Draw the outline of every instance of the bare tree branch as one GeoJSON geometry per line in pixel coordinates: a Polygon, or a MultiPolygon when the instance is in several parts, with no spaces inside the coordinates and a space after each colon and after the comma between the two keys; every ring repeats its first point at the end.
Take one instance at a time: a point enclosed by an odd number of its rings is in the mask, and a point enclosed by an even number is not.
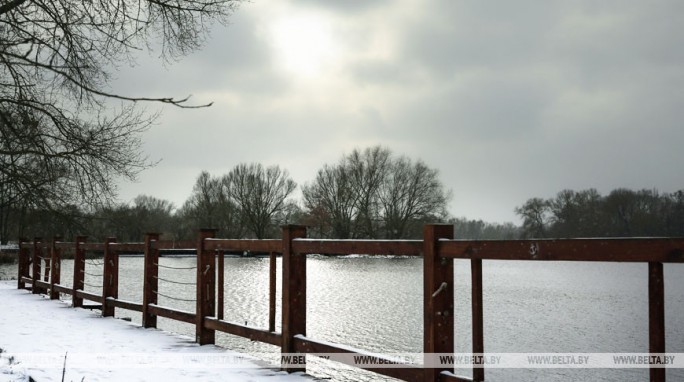
{"type": "Polygon", "coordinates": [[[100,0],[84,1],[62,0],[6,0],[0,3],[0,158],[0,206],[21,201],[21,208],[63,206],[73,203],[105,203],[113,198],[117,178],[133,179],[143,169],[152,165],[141,152],[140,135],[156,119],[156,114],[147,114],[139,105],[143,103],[156,103],[185,108],[206,108],[212,103],[190,104],[190,97],[157,97],[120,94],[111,90],[110,83],[113,73],[140,52],[161,46],[161,59],[169,62],[200,47],[212,24],[225,22],[242,0],[100,0]],[[112,107],[116,101],[123,102],[120,107],[112,107]]]}

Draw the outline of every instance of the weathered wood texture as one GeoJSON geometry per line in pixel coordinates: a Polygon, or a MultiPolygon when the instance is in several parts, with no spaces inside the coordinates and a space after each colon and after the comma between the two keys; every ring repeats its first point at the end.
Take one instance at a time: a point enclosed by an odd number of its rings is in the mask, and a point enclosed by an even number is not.
{"type": "Polygon", "coordinates": [[[114,307],[130,310],[138,312],[142,312],[142,304],[129,301],[125,300],[117,299],[110,297],[106,298],[106,303],[111,306],[114,307]]]}
{"type": "Polygon", "coordinates": [[[56,244],[62,238],[58,237],[54,237],[51,246],[51,260],[50,264],[51,266],[50,289],[50,299],[59,299],[59,292],[54,288],[55,284],[59,284],[61,281],[61,249],[58,248],[56,244]]]}
{"type": "Polygon", "coordinates": [[[111,244],[116,242],[116,238],[108,238],[104,244],[103,273],[103,289],[102,293],[103,301],[102,317],[114,316],[115,312],[115,306],[109,303],[108,298],[118,299],[119,258],[118,254],[111,244]]]}
{"type": "Polygon", "coordinates": [[[205,249],[210,250],[236,251],[257,252],[265,253],[276,252],[280,252],[282,248],[282,240],[267,239],[261,240],[252,239],[254,240],[222,239],[217,239],[211,238],[206,240],[205,245],[205,249]]]}
{"type": "Polygon", "coordinates": [[[196,340],[200,345],[211,344],[215,344],[215,330],[208,328],[204,325],[204,317],[215,316],[216,286],[216,262],[214,252],[205,248],[206,239],[214,237],[216,229],[203,229],[199,231],[197,245],[197,262],[196,313],[196,340]]]}
{"type": "Polygon", "coordinates": [[[159,306],[155,304],[148,305],[149,313],[154,314],[154,315],[184,322],[191,324],[196,324],[196,319],[197,315],[194,313],[175,309],[159,306]]]}
{"type": "Polygon", "coordinates": [[[273,332],[275,331],[276,317],[276,311],[277,307],[276,303],[277,285],[277,260],[275,252],[271,252],[269,258],[269,331],[273,332]]]}
{"type": "Polygon", "coordinates": [[[33,243],[32,270],[32,294],[44,294],[47,292],[46,288],[37,285],[37,281],[41,281],[41,275],[42,253],[43,249],[42,247],[41,238],[35,237],[33,243]]]}
{"type": "Polygon", "coordinates": [[[148,307],[152,304],[158,304],[158,298],[157,294],[158,290],[158,272],[159,250],[152,245],[159,239],[160,234],[156,233],[149,233],[145,235],[144,250],[144,268],[142,318],[142,325],[146,328],[157,328],[157,316],[151,313],[148,307]]]}
{"type": "Polygon", "coordinates": [[[87,236],[77,236],[74,244],[75,248],[74,253],[74,263],[73,282],[72,307],[81,307],[83,303],[83,298],[79,296],[76,292],[85,288],[84,282],[85,272],[85,250],[82,245],[87,241],[87,236]]]}
{"type": "MultiPolygon", "coordinates": [[[[665,339],[665,319],[664,296],[664,287],[663,264],[658,262],[649,262],[648,289],[649,313],[649,352],[653,354],[661,354],[666,352],[665,339]]],[[[665,373],[666,369],[662,368],[652,367],[650,370],[650,381],[653,382],[665,381],[665,373]]]]}
{"type": "Polygon", "coordinates": [[[282,342],[282,336],[280,333],[276,333],[261,329],[229,322],[215,318],[205,317],[204,320],[204,325],[212,330],[216,330],[250,339],[253,341],[258,341],[278,346],[280,346],[282,342]]]}
{"type": "MultiPolygon", "coordinates": [[[[282,339],[281,352],[286,353],[295,353],[294,336],[299,335],[306,336],[306,281],[307,277],[306,254],[295,251],[293,243],[295,239],[306,237],[306,227],[293,225],[283,226],[282,257],[282,339]]],[[[301,367],[283,367],[287,372],[305,371],[305,365],[301,367]]]]}
{"type": "MultiPolygon", "coordinates": [[[[424,353],[428,354],[441,353],[454,353],[454,287],[453,260],[445,258],[440,258],[437,246],[440,239],[453,239],[454,225],[425,225],[424,230],[423,252],[424,256],[423,272],[424,316],[424,353]]],[[[424,381],[438,381],[440,372],[447,369],[431,368],[424,368],[424,381]]]]}
{"type": "MultiPolygon", "coordinates": [[[[76,290],[74,294],[82,300],[80,301],[87,300],[97,302],[101,304],[104,304],[104,298],[100,295],[99,295],[81,290],[76,290]]],[[[83,304],[84,303],[81,303],[81,308],[83,304]]]]}
{"type": "Polygon", "coordinates": [[[31,252],[31,248],[30,244],[27,240],[22,238],[20,240],[18,256],[19,256],[18,263],[18,281],[17,285],[18,289],[26,289],[26,284],[23,278],[29,278],[30,276],[31,252]]]}
{"type": "MultiPolygon", "coordinates": [[[[471,297],[472,319],[472,353],[476,355],[482,355],[484,352],[484,341],[483,304],[482,266],[482,259],[471,259],[471,297]]],[[[473,368],[473,381],[480,382],[485,380],[485,368],[473,368]]]]}
{"type": "Polygon", "coordinates": [[[443,241],[438,244],[440,256],[444,257],[466,259],[507,260],[584,261],[627,262],[684,262],[684,238],[628,238],[614,239],[553,239],[531,240],[487,240],[465,241],[461,240],[443,241]]]}
{"type": "Polygon", "coordinates": [[[218,319],[221,320],[224,318],[224,303],[225,295],[224,297],[225,277],[225,253],[222,251],[216,251],[217,263],[218,270],[217,271],[217,304],[216,308],[217,312],[216,314],[218,319]]]}
{"type": "Polygon", "coordinates": [[[422,255],[423,245],[423,241],[411,240],[328,240],[306,239],[296,239],[292,245],[294,251],[298,253],[313,254],[340,255],[356,254],[373,255],[417,256],[422,255]]]}

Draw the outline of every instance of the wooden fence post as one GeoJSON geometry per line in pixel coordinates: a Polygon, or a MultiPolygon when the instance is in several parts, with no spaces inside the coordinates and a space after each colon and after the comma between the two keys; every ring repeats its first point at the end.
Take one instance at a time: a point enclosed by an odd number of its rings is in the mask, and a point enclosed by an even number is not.
{"type": "MultiPolygon", "coordinates": [[[[51,251],[49,254],[50,249],[51,248],[46,245],[45,246],[41,246],[41,254],[44,254],[43,258],[44,262],[42,263],[44,263],[43,270],[44,268],[43,277],[43,281],[47,283],[49,283],[50,279],[51,269],[51,251]]],[[[47,293],[47,289],[45,289],[45,293],[47,293]]]]}
{"type": "Polygon", "coordinates": [[[107,302],[108,297],[118,298],[118,266],[119,261],[118,252],[110,248],[110,243],[116,243],[116,238],[110,237],[105,240],[104,247],[103,288],[102,317],[114,316],[115,312],[115,306],[107,302]]]}
{"type": "MultiPolygon", "coordinates": [[[[293,249],[292,241],[297,238],[306,238],[306,226],[289,225],[282,227],[282,273],[282,342],[281,353],[294,353],[294,335],[306,335],[306,254],[296,253],[293,249]]],[[[295,367],[281,365],[281,369],[290,372],[305,371],[305,364],[295,367]]]]}
{"type": "Polygon", "coordinates": [[[197,249],[197,270],[196,303],[196,340],[200,345],[211,344],[215,344],[215,330],[209,329],[204,326],[204,318],[208,316],[215,316],[216,278],[216,259],[214,253],[205,249],[205,239],[214,237],[217,229],[201,229],[198,234],[197,249]]]}
{"type": "Polygon", "coordinates": [[[52,241],[51,246],[51,267],[50,290],[50,299],[59,299],[59,293],[55,289],[55,284],[60,284],[61,280],[61,251],[58,247],[57,249],[56,242],[61,241],[61,237],[55,236],[52,241]]]}
{"type": "Polygon", "coordinates": [[[159,241],[160,233],[146,233],[144,239],[145,244],[144,255],[144,272],[142,318],[142,326],[146,328],[157,328],[157,316],[153,314],[149,313],[149,304],[158,304],[158,297],[156,293],[158,290],[158,274],[159,250],[152,247],[152,241],[159,241]]]}
{"type": "Polygon", "coordinates": [[[83,298],[77,296],[77,291],[85,289],[84,281],[85,273],[85,251],[80,244],[86,242],[87,236],[80,235],[75,237],[74,250],[74,265],[72,290],[72,305],[74,308],[83,306],[83,298]]]}
{"type": "MultiPolygon", "coordinates": [[[[648,262],[649,272],[648,290],[649,314],[649,352],[653,355],[661,356],[666,352],[665,339],[665,320],[663,263],[657,262],[648,262]]],[[[650,370],[650,382],[664,382],[666,377],[665,368],[656,367],[659,365],[651,365],[650,370]]]]}
{"type": "Polygon", "coordinates": [[[277,260],[275,252],[271,252],[269,256],[269,332],[275,332],[276,311],[277,277],[277,260]]]}
{"type": "MultiPolygon", "coordinates": [[[[483,296],[482,273],[482,259],[471,259],[471,286],[472,332],[472,351],[474,355],[483,355],[484,351],[483,313],[483,296]]],[[[477,364],[473,363],[473,382],[481,382],[485,380],[485,373],[484,364],[477,364]]]]}
{"type": "Polygon", "coordinates": [[[32,275],[32,293],[35,294],[46,293],[47,291],[43,288],[41,288],[36,285],[36,281],[41,281],[41,256],[42,252],[41,247],[41,238],[35,236],[33,244],[32,266],[33,270],[32,275]]]}
{"type": "Polygon", "coordinates": [[[22,277],[28,278],[30,275],[29,268],[31,260],[30,257],[30,248],[24,248],[24,244],[28,244],[28,240],[24,238],[20,238],[19,243],[19,250],[18,257],[19,255],[18,264],[18,289],[26,289],[26,284],[22,277]]]}
{"type": "Polygon", "coordinates": [[[216,255],[218,260],[217,285],[217,305],[216,309],[217,311],[216,316],[218,320],[223,320],[224,316],[224,305],[225,269],[225,251],[216,251],[216,255]]]}
{"type": "MultiPolygon", "coordinates": [[[[424,352],[426,357],[433,357],[437,353],[454,353],[454,287],[453,260],[439,257],[439,239],[453,239],[453,225],[424,225],[424,241],[423,245],[424,263],[424,352]]],[[[434,367],[434,359],[429,359],[433,365],[425,366],[425,381],[439,381],[441,371],[452,371],[454,369],[434,367]]]]}

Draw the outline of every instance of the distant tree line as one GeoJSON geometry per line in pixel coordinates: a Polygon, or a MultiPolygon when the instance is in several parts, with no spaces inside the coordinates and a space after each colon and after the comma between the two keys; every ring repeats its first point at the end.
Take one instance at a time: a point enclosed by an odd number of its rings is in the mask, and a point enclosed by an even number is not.
{"type": "Polygon", "coordinates": [[[454,238],[468,240],[513,240],[521,237],[522,231],[520,227],[510,222],[504,223],[491,223],[480,220],[461,218],[451,218],[448,222],[454,225],[454,238]]]}
{"type": "Polygon", "coordinates": [[[579,191],[563,190],[551,199],[532,198],[514,210],[522,219],[522,237],[533,237],[537,238],[550,237],[622,237],[645,236],[684,236],[684,190],[662,195],[656,190],[641,190],[637,191],[622,188],[614,190],[605,196],[593,189],[579,191]]]}
{"type": "Polygon", "coordinates": [[[308,236],[318,238],[416,239],[421,237],[424,223],[447,222],[454,225],[455,239],[494,239],[586,237],[684,236],[684,190],[662,194],[655,190],[639,190],[617,189],[604,196],[592,189],[578,191],[564,190],[550,199],[532,198],[514,210],[522,220],[521,227],[509,222],[501,224],[448,216],[447,204],[451,196],[440,181],[438,172],[421,161],[393,154],[390,150],[377,146],[345,154],[335,164],[324,164],[318,171],[314,179],[301,187],[301,199],[297,199],[295,193],[297,186],[287,171],[277,166],[265,167],[257,163],[237,165],[226,174],[214,176],[205,171],[200,173],[187,200],[179,207],[168,201],[145,195],[138,196],[130,203],[92,205],[71,203],[42,205],[31,199],[16,198],[5,183],[0,183],[0,238],[4,241],[41,234],[46,240],[59,234],[69,240],[78,234],[85,234],[95,241],[113,235],[121,241],[139,241],[147,231],[162,233],[166,238],[181,240],[195,238],[197,228],[218,228],[220,237],[239,238],[274,238],[280,236],[280,226],[287,224],[302,224],[309,227],[308,236]]]}
{"type": "Polygon", "coordinates": [[[0,237],[3,241],[38,234],[47,239],[60,234],[68,239],[78,234],[88,234],[94,241],[115,235],[120,241],[139,241],[146,232],[158,232],[175,239],[191,239],[195,237],[197,228],[217,228],[221,237],[240,238],[264,238],[279,237],[281,224],[308,224],[310,237],[343,238],[411,238],[420,237],[423,224],[427,222],[444,222],[448,219],[447,206],[450,195],[439,180],[437,170],[430,168],[423,162],[395,155],[388,149],[377,146],[363,150],[355,150],[333,165],[326,164],[319,170],[315,179],[302,187],[302,200],[296,200],[294,194],[297,187],[287,171],[277,166],[264,167],[260,164],[239,164],[226,174],[214,177],[204,170],[197,178],[191,194],[181,207],[177,207],[171,202],[146,195],[137,196],[132,203],[89,205],[66,204],[43,207],[38,203],[26,204],[17,199],[4,198],[0,184],[0,237]]]}

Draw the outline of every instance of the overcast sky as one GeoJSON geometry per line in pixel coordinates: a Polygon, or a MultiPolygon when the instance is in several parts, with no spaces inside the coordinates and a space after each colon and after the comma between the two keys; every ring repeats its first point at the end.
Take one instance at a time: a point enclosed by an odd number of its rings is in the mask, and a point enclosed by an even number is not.
{"type": "Polygon", "coordinates": [[[144,151],[160,164],[140,174],[138,183],[121,183],[120,200],[129,201],[140,193],[171,200],[179,207],[190,194],[196,178],[203,169],[220,176],[242,161],[276,164],[288,170],[299,185],[312,181],[323,164],[334,163],[351,150],[380,144],[438,169],[444,185],[453,191],[450,214],[494,222],[519,221],[512,210],[532,197],[553,197],[559,190],[595,188],[604,195],[616,188],[656,188],[664,193],[684,189],[684,26],[682,28],[683,0],[549,1],[362,0],[332,1],[298,0],[254,0],[239,7],[227,27],[217,26],[203,49],[166,68],[153,57],[143,56],[134,68],[123,67],[114,88],[133,95],[182,97],[192,93],[195,103],[215,102],[211,108],[196,110],[165,108],[158,124],[144,134],[144,151]]]}

